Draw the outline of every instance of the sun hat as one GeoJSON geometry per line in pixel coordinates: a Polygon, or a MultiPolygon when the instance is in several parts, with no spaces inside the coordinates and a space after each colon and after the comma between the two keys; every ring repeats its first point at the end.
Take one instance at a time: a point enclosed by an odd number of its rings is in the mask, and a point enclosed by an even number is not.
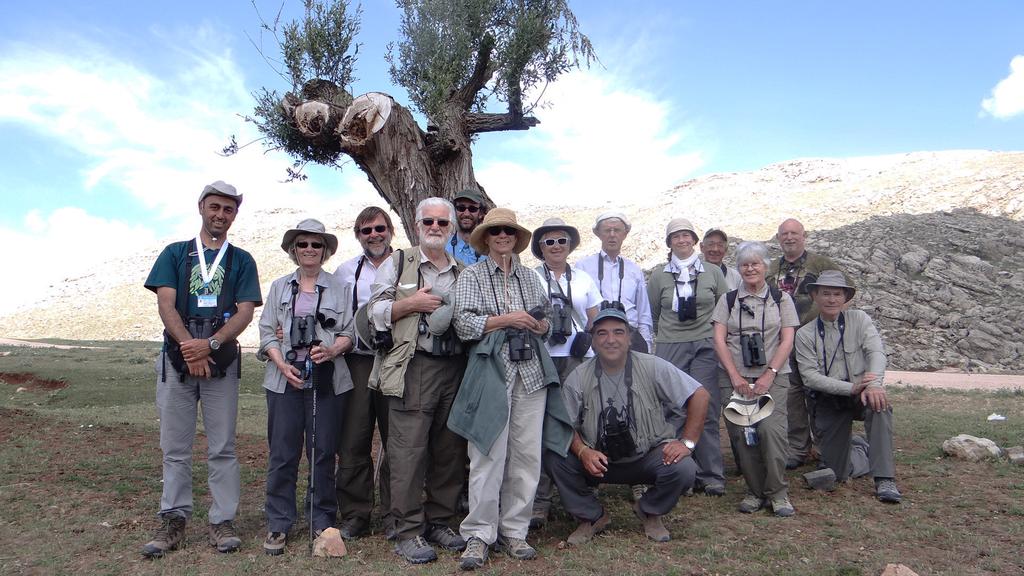
{"type": "Polygon", "coordinates": [[[696,238],[698,237],[697,233],[692,223],[687,218],[678,217],[670,220],[666,227],[665,240],[667,246],[671,247],[669,239],[674,233],[682,231],[689,231],[696,238]]]}
{"type": "Polygon", "coordinates": [[[849,302],[854,296],[856,289],[848,284],[845,277],[841,271],[837,270],[825,270],[820,273],[817,279],[813,282],[805,284],[808,292],[813,289],[820,287],[828,287],[843,288],[846,293],[846,301],[849,302]]]}
{"type": "Polygon", "coordinates": [[[599,311],[591,325],[591,333],[595,330],[598,324],[605,320],[612,319],[618,320],[629,325],[625,312],[616,307],[608,307],[599,311]]]}
{"type": "Polygon", "coordinates": [[[625,215],[625,214],[619,211],[606,211],[598,216],[595,221],[592,231],[596,234],[599,226],[602,221],[613,218],[620,219],[628,232],[631,228],[631,224],[629,220],[625,215]]]}
{"type": "Polygon", "coordinates": [[[703,240],[707,240],[709,236],[716,235],[721,235],[723,242],[728,242],[728,237],[726,233],[721,229],[716,227],[712,227],[705,232],[703,236],[703,240]]]}
{"type": "Polygon", "coordinates": [[[314,234],[319,235],[324,238],[328,252],[332,255],[336,252],[338,245],[338,240],[336,236],[330,233],[326,233],[324,225],[317,219],[303,219],[296,227],[285,232],[282,240],[281,247],[284,251],[288,252],[297,236],[301,234],[314,234]]]}
{"type": "Polygon", "coordinates": [[[366,348],[372,348],[373,338],[373,331],[369,316],[369,301],[365,304],[358,307],[355,313],[353,321],[355,333],[359,341],[364,344],[366,348]]]}
{"type": "Polygon", "coordinates": [[[236,201],[236,207],[242,203],[243,195],[237,192],[235,187],[220,180],[207,185],[206,185],[199,196],[198,203],[202,203],[205,198],[210,195],[217,195],[226,197],[236,201]]]}
{"type": "Polygon", "coordinates": [[[531,232],[518,224],[515,213],[507,208],[494,208],[485,215],[484,219],[473,231],[470,236],[470,244],[477,253],[486,255],[489,251],[489,247],[486,242],[486,237],[490,228],[506,226],[517,229],[515,245],[513,249],[515,253],[521,253],[530,244],[531,232]]]}
{"type": "Polygon", "coordinates": [[[578,231],[575,227],[568,225],[560,218],[554,217],[544,221],[542,225],[535,230],[532,235],[531,246],[531,250],[534,256],[540,260],[543,260],[540,244],[542,237],[549,232],[558,231],[562,231],[566,232],[569,238],[569,253],[573,251],[580,245],[580,236],[578,231]]]}
{"type": "Polygon", "coordinates": [[[734,392],[731,396],[723,412],[725,419],[738,426],[750,426],[768,417],[774,411],[774,401],[770,394],[761,395],[754,398],[747,398],[734,392]]]}

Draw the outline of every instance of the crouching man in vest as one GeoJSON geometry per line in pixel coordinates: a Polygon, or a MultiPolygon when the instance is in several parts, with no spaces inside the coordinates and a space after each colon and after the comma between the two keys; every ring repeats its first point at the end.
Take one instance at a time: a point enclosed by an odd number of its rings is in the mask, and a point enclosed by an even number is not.
{"type": "Polygon", "coordinates": [[[691,454],[701,436],[710,397],[701,384],[668,362],[653,355],[630,352],[630,328],[625,313],[613,306],[599,312],[593,323],[593,347],[597,356],[586,361],[570,374],[563,386],[564,399],[569,415],[575,422],[575,431],[569,453],[565,458],[550,450],[545,452],[545,463],[560,493],[564,508],[579,521],[579,525],[566,541],[574,545],[586,542],[609,525],[609,515],[590,488],[599,484],[644,484],[652,486],[634,505],[634,511],[642,521],[646,535],[653,540],[663,543],[671,538],[660,518],[673,509],[680,495],[694,484],[696,467],[691,454]]]}
{"type": "Polygon", "coordinates": [[[410,563],[419,564],[437,560],[433,545],[457,552],[465,548],[465,540],[448,526],[456,512],[457,501],[462,488],[466,458],[466,441],[448,429],[446,422],[466,367],[466,358],[451,325],[454,288],[462,264],[444,250],[454,230],[455,212],[451,202],[433,196],[420,202],[416,210],[416,229],[420,245],[407,250],[398,250],[378,269],[366,318],[375,333],[371,337],[378,351],[368,386],[381,392],[388,402],[388,433],[386,448],[390,472],[391,514],[395,523],[396,553],[410,563]]]}

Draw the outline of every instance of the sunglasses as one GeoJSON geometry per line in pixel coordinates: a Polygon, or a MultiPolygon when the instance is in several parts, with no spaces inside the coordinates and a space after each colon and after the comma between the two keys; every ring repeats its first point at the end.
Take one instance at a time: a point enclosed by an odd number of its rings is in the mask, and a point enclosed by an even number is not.
{"type": "Polygon", "coordinates": [[[295,247],[302,249],[308,248],[311,245],[313,249],[320,249],[324,247],[324,244],[319,242],[312,242],[312,243],[305,241],[300,241],[295,243],[295,247]]]}
{"type": "Polygon", "coordinates": [[[425,227],[429,227],[433,226],[436,222],[437,226],[441,228],[445,228],[449,226],[450,221],[446,219],[424,218],[420,221],[425,227]]]}
{"type": "Polygon", "coordinates": [[[496,226],[488,229],[488,234],[491,236],[497,236],[503,232],[508,236],[515,236],[517,233],[517,229],[509,226],[496,226]]]}
{"type": "Polygon", "coordinates": [[[379,234],[384,233],[387,229],[387,225],[377,225],[372,227],[368,226],[360,228],[359,232],[363,235],[368,235],[374,232],[379,234]]]}
{"type": "Polygon", "coordinates": [[[553,247],[556,243],[559,245],[566,245],[568,242],[568,238],[564,238],[551,239],[551,238],[543,240],[543,244],[549,247],[553,247]]]}
{"type": "Polygon", "coordinates": [[[479,206],[465,205],[456,205],[455,207],[456,211],[461,212],[477,213],[480,208],[479,206]]]}

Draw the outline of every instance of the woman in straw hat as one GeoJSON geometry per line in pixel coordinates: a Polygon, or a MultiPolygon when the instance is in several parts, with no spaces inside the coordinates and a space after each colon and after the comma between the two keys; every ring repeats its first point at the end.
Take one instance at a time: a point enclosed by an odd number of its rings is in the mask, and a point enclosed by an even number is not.
{"type": "Polygon", "coordinates": [[[666,360],[698,381],[709,393],[710,401],[700,441],[694,446],[688,446],[698,467],[696,489],[702,489],[708,496],[722,496],[725,492],[725,485],[719,435],[719,417],[721,406],[718,385],[718,362],[712,340],[711,314],[718,299],[728,291],[726,279],[717,266],[704,266],[696,249],[698,237],[695,227],[688,219],[678,217],[671,220],[666,227],[665,242],[669,249],[668,260],[663,269],[653,271],[648,282],[648,291],[655,331],[656,355],[666,360]]]}
{"type": "Polygon", "coordinates": [[[489,257],[467,268],[457,280],[454,325],[460,339],[473,345],[468,369],[449,419],[449,427],[470,441],[469,511],[459,530],[468,543],[460,566],[465,570],[480,568],[486,563],[488,547],[495,544],[515,559],[533,559],[537,553],[526,541],[534,496],[541,467],[542,431],[547,399],[546,387],[558,374],[546,374],[540,356],[546,353],[540,339],[550,333],[547,318],[551,310],[546,291],[538,274],[517,262],[516,255],[528,247],[532,233],[517,223],[515,212],[505,208],[492,209],[469,237],[474,250],[489,257]],[[481,402],[471,410],[459,409],[460,400],[479,393],[498,390],[498,402],[481,402]],[[496,369],[486,373],[490,378],[475,376],[475,366],[488,362],[496,369]],[[500,407],[502,395],[507,402],[500,407]]]}
{"type": "Polygon", "coordinates": [[[306,219],[284,234],[281,247],[298,266],[295,271],[276,280],[271,284],[259,322],[260,340],[258,359],[267,360],[264,382],[267,400],[269,453],[265,505],[268,527],[264,548],[271,556],[283,553],[287,537],[296,519],[296,485],[300,458],[305,439],[307,460],[312,461],[309,498],[311,530],[315,536],[335,524],[336,500],[334,465],[338,429],[346,393],[354,387],[342,355],[352,347],[351,308],[346,292],[334,275],[324,271],[322,265],[337,249],[338,241],[318,220],[306,219]],[[279,326],[283,331],[283,339],[276,335],[279,326]]]}
{"type": "Polygon", "coordinates": [[[795,512],[788,498],[788,484],[785,478],[785,461],[787,449],[787,419],[784,401],[770,403],[758,397],[785,398],[788,391],[790,365],[788,360],[799,321],[794,304],[789,295],[767,285],[765,278],[769,263],[767,248],[760,242],[743,242],[737,249],[737,268],[743,281],[740,287],[719,300],[712,314],[715,351],[724,369],[720,379],[721,396],[732,395],[726,414],[727,428],[739,458],[738,464],[747,484],[748,493],[739,505],[739,512],[752,513],[769,505],[776,516],[792,516],[795,512]],[[737,424],[729,415],[752,405],[762,410],[772,405],[770,415],[763,411],[755,418],[737,424]]]}

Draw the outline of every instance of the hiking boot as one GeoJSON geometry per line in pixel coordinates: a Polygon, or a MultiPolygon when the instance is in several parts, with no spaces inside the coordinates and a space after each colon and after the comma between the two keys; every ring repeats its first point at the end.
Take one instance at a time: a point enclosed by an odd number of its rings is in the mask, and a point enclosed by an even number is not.
{"type": "Polygon", "coordinates": [[[342,521],[338,528],[341,535],[344,540],[354,540],[364,535],[369,527],[369,522],[363,518],[353,517],[342,521]]]}
{"type": "Polygon", "coordinates": [[[397,533],[396,524],[393,518],[389,514],[383,521],[383,533],[387,541],[396,541],[397,537],[397,533]]]}
{"type": "Polygon", "coordinates": [[[633,500],[635,502],[639,501],[641,497],[645,494],[648,488],[646,485],[639,484],[630,486],[633,500]]]}
{"type": "Polygon", "coordinates": [[[748,493],[738,506],[738,511],[742,513],[750,514],[760,510],[764,507],[765,504],[763,499],[753,494],[748,493]]]}
{"type": "Polygon", "coordinates": [[[532,560],[536,558],[537,554],[536,550],[523,539],[499,536],[496,545],[496,549],[504,552],[510,557],[517,560],[532,560]]]}
{"type": "Polygon", "coordinates": [[[483,567],[488,558],[488,545],[481,539],[477,537],[470,537],[467,542],[465,550],[461,556],[460,568],[465,571],[471,571],[483,567]]]}
{"type": "Polygon", "coordinates": [[[666,542],[670,540],[670,534],[664,526],[660,515],[650,515],[642,511],[637,501],[633,506],[634,512],[637,516],[642,521],[645,533],[648,538],[656,542],[666,542]]]}
{"type": "Polygon", "coordinates": [[[793,470],[799,468],[804,463],[803,459],[795,456],[787,457],[785,465],[786,470],[793,470]]]}
{"type": "Polygon", "coordinates": [[[268,532],[267,536],[263,544],[266,554],[274,556],[284,554],[287,536],[285,532],[268,532]]]}
{"type": "Polygon", "coordinates": [[[443,524],[429,524],[423,535],[427,542],[437,545],[444,549],[451,551],[461,551],[465,549],[466,545],[466,541],[457,533],[448,526],[443,524]]]}
{"type": "Polygon", "coordinates": [[[778,517],[790,517],[794,515],[795,511],[787,496],[782,496],[780,497],[772,498],[771,505],[774,515],[778,517]]]}
{"type": "Polygon", "coordinates": [[[394,549],[396,553],[412,564],[422,564],[434,561],[437,559],[436,553],[431,545],[421,536],[417,536],[414,538],[406,540],[401,540],[396,544],[394,549]]]}
{"type": "Polygon", "coordinates": [[[169,514],[162,516],[161,525],[154,534],[153,539],[144,545],[142,552],[143,556],[150,558],[157,558],[161,557],[168,551],[176,549],[183,539],[186,525],[186,518],[182,516],[169,514]]]}
{"type": "Polygon", "coordinates": [[[901,495],[893,478],[880,478],[875,480],[875,493],[877,498],[881,501],[887,503],[901,503],[901,495]]]}
{"type": "Polygon", "coordinates": [[[534,505],[529,524],[529,529],[537,529],[543,527],[547,522],[549,514],[549,508],[534,505]]]}
{"type": "Polygon", "coordinates": [[[603,531],[610,523],[609,513],[605,510],[600,518],[593,522],[580,521],[575,531],[567,538],[566,543],[569,545],[579,545],[588,542],[597,534],[603,531]]]}
{"type": "Polygon", "coordinates": [[[705,495],[715,497],[721,497],[725,495],[726,491],[725,486],[721,484],[709,484],[704,486],[703,491],[705,495]]]}
{"type": "Polygon", "coordinates": [[[231,521],[227,520],[218,524],[210,524],[209,529],[209,540],[211,545],[217,548],[218,552],[224,553],[228,553],[237,551],[241,544],[241,540],[236,534],[231,521]]]}

